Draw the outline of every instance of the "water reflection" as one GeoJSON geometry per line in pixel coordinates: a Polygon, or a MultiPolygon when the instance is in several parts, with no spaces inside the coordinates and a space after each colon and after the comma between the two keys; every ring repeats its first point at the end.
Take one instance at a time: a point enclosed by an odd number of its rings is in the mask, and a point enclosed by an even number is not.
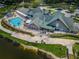
{"type": "Polygon", "coordinates": [[[32,52],[26,49],[24,50],[22,46],[21,47],[18,43],[14,42],[13,42],[7,38],[6,37],[6,41],[5,38],[0,38],[0,59],[41,59],[39,56],[32,52]],[[12,42],[12,43],[11,44],[11,42],[12,42]]]}

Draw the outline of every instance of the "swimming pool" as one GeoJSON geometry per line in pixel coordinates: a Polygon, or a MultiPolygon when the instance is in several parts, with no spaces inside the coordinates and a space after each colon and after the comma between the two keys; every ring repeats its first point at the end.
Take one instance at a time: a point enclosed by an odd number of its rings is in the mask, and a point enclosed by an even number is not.
{"type": "Polygon", "coordinates": [[[21,26],[23,22],[21,18],[19,17],[15,17],[17,18],[13,18],[9,20],[10,25],[16,27],[20,27],[21,26]]]}

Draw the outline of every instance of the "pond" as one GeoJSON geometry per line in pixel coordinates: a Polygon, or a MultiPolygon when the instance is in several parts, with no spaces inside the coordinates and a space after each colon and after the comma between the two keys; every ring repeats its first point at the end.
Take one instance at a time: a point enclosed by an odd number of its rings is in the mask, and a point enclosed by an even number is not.
{"type": "Polygon", "coordinates": [[[41,59],[39,56],[34,54],[34,53],[27,50],[23,50],[22,48],[14,46],[13,44],[4,39],[1,39],[0,37],[0,59],[41,59]]]}

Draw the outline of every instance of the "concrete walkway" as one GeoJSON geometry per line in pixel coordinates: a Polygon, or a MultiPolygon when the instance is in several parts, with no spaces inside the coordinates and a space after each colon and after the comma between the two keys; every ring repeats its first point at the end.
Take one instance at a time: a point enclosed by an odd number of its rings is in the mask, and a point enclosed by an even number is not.
{"type": "Polygon", "coordinates": [[[46,36],[41,37],[37,36],[31,37],[30,36],[19,33],[15,34],[17,33],[13,33],[13,35],[12,36],[23,39],[24,40],[31,42],[34,42],[41,43],[42,39],[46,44],[61,44],[67,47],[69,52],[69,54],[73,54],[72,49],[73,44],[74,44],[79,41],[65,39],[55,38],[49,38],[46,36]]]}
{"type": "Polygon", "coordinates": [[[6,32],[11,34],[13,32],[6,29],[0,25],[0,29],[6,32]]]}

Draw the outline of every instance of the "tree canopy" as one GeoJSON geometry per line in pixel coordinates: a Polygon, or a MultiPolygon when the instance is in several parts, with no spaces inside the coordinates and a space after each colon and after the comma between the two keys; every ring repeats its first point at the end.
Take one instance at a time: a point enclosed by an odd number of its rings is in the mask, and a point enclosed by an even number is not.
{"type": "Polygon", "coordinates": [[[7,4],[9,4],[13,3],[11,4],[15,3],[19,3],[23,1],[27,3],[35,3],[40,4],[38,3],[42,2],[46,4],[54,4],[59,3],[63,3],[63,2],[71,4],[74,3],[77,5],[79,5],[79,0],[0,0],[0,2],[7,4]]]}

